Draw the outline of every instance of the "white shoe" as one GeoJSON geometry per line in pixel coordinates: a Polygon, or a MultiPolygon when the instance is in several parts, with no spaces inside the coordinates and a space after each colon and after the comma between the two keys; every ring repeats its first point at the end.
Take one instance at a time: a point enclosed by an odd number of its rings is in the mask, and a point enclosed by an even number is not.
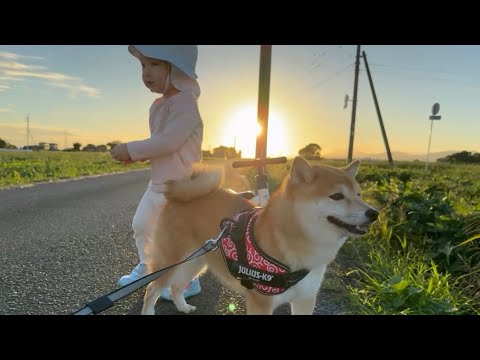
{"type": "Polygon", "coordinates": [[[140,263],[132,270],[131,274],[123,276],[118,280],[117,284],[122,287],[127,285],[146,275],[147,273],[147,268],[145,264],[144,263],[140,263]]]}
{"type": "MultiPolygon", "coordinates": [[[[186,299],[193,296],[198,295],[201,291],[201,287],[200,282],[198,277],[197,277],[190,281],[190,282],[186,287],[184,291],[184,298],[186,299]]],[[[172,301],[171,291],[170,287],[163,289],[160,296],[164,299],[170,301],[172,301]]]]}

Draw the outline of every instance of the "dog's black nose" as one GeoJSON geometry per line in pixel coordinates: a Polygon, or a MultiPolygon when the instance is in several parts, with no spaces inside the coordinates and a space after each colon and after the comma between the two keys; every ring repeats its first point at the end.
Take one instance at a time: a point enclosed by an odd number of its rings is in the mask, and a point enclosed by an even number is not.
{"type": "Polygon", "coordinates": [[[379,212],[377,210],[373,209],[369,209],[366,211],[366,215],[372,222],[374,221],[378,218],[379,212]]]}

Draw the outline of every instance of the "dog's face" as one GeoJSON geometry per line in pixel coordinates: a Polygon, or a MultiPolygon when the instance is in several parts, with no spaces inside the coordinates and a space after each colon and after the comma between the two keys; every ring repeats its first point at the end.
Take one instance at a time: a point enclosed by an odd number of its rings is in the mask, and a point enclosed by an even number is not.
{"type": "Polygon", "coordinates": [[[360,187],[355,178],[360,163],[357,159],[345,168],[341,169],[323,165],[312,166],[301,157],[296,157],[293,163],[286,189],[287,195],[293,202],[300,221],[305,229],[313,234],[317,232],[330,232],[337,237],[359,237],[367,233],[368,227],[378,218],[378,211],[361,199],[360,187]]]}

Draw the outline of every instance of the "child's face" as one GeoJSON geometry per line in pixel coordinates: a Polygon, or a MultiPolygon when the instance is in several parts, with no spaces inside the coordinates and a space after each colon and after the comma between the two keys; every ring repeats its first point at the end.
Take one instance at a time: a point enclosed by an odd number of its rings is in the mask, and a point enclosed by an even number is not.
{"type": "Polygon", "coordinates": [[[170,69],[169,63],[164,61],[141,56],[139,60],[140,60],[142,68],[142,78],[147,88],[152,92],[163,94],[165,89],[164,90],[165,83],[168,73],[170,69]]]}

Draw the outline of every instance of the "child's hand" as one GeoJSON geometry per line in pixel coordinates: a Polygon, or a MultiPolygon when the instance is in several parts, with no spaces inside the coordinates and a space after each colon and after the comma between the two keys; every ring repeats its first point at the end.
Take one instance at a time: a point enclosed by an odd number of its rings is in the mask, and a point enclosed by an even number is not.
{"type": "Polygon", "coordinates": [[[132,160],[128,152],[127,145],[125,144],[120,144],[111,149],[110,152],[114,160],[121,161],[125,162],[132,161],[132,160]]]}

